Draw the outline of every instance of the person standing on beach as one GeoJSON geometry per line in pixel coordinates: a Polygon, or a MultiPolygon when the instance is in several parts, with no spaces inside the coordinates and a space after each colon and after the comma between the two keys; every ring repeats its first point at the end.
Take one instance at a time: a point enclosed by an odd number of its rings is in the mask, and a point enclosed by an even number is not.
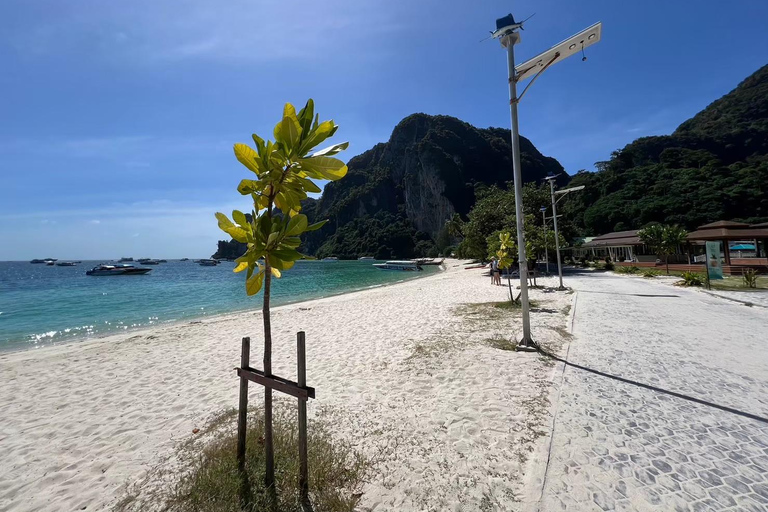
{"type": "Polygon", "coordinates": [[[489,266],[489,274],[491,278],[491,281],[492,285],[496,283],[496,280],[495,273],[498,268],[498,263],[496,259],[497,258],[493,258],[490,263],[489,266]]]}
{"type": "Polygon", "coordinates": [[[501,286],[501,270],[499,266],[499,262],[495,260],[495,265],[493,274],[494,278],[494,283],[499,286],[501,286]]]}

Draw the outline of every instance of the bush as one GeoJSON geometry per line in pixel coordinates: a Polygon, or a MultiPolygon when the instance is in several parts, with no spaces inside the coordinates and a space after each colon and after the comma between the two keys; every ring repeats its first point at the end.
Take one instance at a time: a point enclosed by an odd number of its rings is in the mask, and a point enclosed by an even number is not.
{"type": "Polygon", "coordinates": [[[749,269],[742,272],[742,278],[744,286],[748,288],[757,288],[757,271],[754,269],[749,269]]]}
{"type": "Polygon", "coordinates": [[[624,256],[619,256],[618,259],[619,262],[623,262],[626,261],[626,257],[624,256]]]}
{"type": "Polygon", "coordinates": [[[678,283],[684,286],[703,286],[705,281],[704,275],[688,271],[686,271],[681,274],[682,280],[678,283]]]}
{"type": "MultiPolygon", "coordinates": [[[[122,512],[155,509],[158,504],[165,510],[176,512],[233,512],[270,510],[269,497],[263,483],[265,469],[263,419],[262,410],[248,415],[246,471],[247,475],[249,504],[241,506],[241,479],[237,469],[236,453],[237,437],[236,430],[237,412],[233,410],[221,415],[190,441],[182,445],[178,455],[180,466],[175,466],[166,473],[158,473],[156,481],[151,478],[145,480],[146,490],[136,489],[119,503],[116,510],[122,512]]],[[[358,504],[368,463],[348,445],[334,440],[331,434],[332,426],[316,419],[308,425],[308,457],[310,500],[317,511],[352,512],[358,504]]],[[[299,468],[297,422],[296,411],[277,407],[274,416],[274,436],[276,477],[277,511],[301,511],[298,480],[299,468]]]]}
{"type": "Polygon", "coordinates": [[[640,270],[638,267],[634,266],[621,266],[615,269],[616,272],[622,274],[637,274],[640,270]]]}
{"type": "Polygon", "coordinates": [[[642,271],[642,276],[645,278],[654,278],[660,275],[660,272],[657,271],[652,269],[647,269],[642,271]]]}
{"type": "Polygon", "coordinates": [[[610,271],[614,270],[615,267],[613,262],[610,261],[610,259],[607,259],[604,266],[605,270],[610,271]]]}

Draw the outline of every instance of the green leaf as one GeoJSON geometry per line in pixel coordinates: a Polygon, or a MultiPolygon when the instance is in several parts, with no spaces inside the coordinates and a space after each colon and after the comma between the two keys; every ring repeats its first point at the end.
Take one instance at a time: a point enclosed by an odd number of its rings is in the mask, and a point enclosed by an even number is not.
{"type": "Polygon", "coordinates": [[[302,178],[302,185],[305,191],[312,193],[319,193],[323,191],[313,182],[309,179],[305,178],[302,178]]]}
{"type": "Polygon", "coordinates": [[[326,219],[310,225],[305,229],[305,232],[312,231],[319,229],[328,222],[328,219],[326,219]]]}
{"type": "Polygon", "coordinates": [[[310,98],[307,102],[304,108],[299,112],[298,117],[300,123],[302,128],[302,133],[309,134],[312,128],[312,123],[314,115],[314,101],[310,98]]]}
{"type": "Polygon", "coordinates": [[[260,291],[262,287],[264,278],[264,272],[260,270],[257,274],[252,276],[246,280],[246,291],[248,296],[254,295],[260,291]]]}
{"type": "Polygon", "coordinates": [[[313,148],[331,136],[335,131],[335,125],[333,121],[325,121],[317,125],[305,139],[299,150],[299,156],[304,155],[310,151],[313,148]]]}
{"type": "Polygon", "coordinates": [[[262,183],[256,180],[242,179],[237,188],[238,192],[243,195],[248,195],[260,191],[262,187],[262,183]]]}
{"type": "Polygon", "coordinates": [[[288,223],[286,234],[288,236],[300,235],[302,233],[306,230],[308,224],[307,215],[299,214],[292,217],[288,223]]]}
{"type": "Polygon", "coordinates": [[[243,227],[247,226],[248,224],[246,217],[244,213],[238,210],[233,210],[232,214],[232,218],[234,222],[243,227]]]}
{"type": "Polygon", "coordinates": [[[331,156],[340,152],[348,148],[350,142],[341,142],[343,143],[336,144],[323,149],[312,154],[311,157],[326,156],[331,156]]]}
{"type": "Polygon", "coordinates": [[[284,106],[283,119],[275,126],[274,133],[275,138],[278,142],[282,143],[285,150],[286,155],[292,154],[297,149],[301,137],[302,129],[296,114],[295,108],[289,102],[284,106]]]}
{"type": "Polygon", "coordinates": [[[233,270],[234,273],[238,273],[248,268],[248,262],[240,262],[233,270]]]}
{"type": "Polygon", "coordinates": [[[216,217],[218,220],[218,224],[219,228],[232,236],[232,238],[242,243],[247,243],[247,236],[245,231],[241,228],[234,225],[223,213],[217,212],[216,217]]]}
{"type": "Polygon", "coordinates": [[[264,172],[262,165],[263,163],[258,154],[253,149],[246,145],[238,143],[234,145],[234,152],[237,159],[239,161],[250,170],[259,176],[264,172]]]}
{"type": "Polygon", "coordinates": [[[309,176],[333,181],[343,178],[347,172],[347,167],[345,163],[336,158],[320,156],[321,157],[314,157],[299,159],[300,166],[309,176]]]}

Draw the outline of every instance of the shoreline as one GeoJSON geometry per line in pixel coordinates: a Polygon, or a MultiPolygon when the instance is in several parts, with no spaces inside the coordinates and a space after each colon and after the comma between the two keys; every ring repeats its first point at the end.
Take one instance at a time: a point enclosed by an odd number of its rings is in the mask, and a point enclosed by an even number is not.
{"type": "MultiPolygon", "coordinates": [[[[63,348],[71,344],[84,344],[103,341],[110,337],[118,337],[129,334],[138,335],[144,331],[194,323],[207,319],[215,320],[217,317],[232,316],[250,313],[261,313],[261,305],[252,308],[216,313],[208,315],[191,316],[184,319],[173,319],[138,327],[104,332],[92,335],[77,335],[60,342],[41,346],[6,348],[0,347],[0,362],[7,355],[28,352],[33,352],[37,353],[51,349],[63,348]]],[[[293,300],[271,307],[271,311],[287,306],[361,292],[368,290],[391,286],[414,280],[423,279],[438,275],[446,271],[445,265],[440,265],[439,270],[410,278],[358,288],[354,288],[344,291],[315,297],[293,300]]],[[[19,343],[13,341],[9,343],[19,343]]]]}
{"type": "MultiPolygon", "coordinates": [[[[292,379],[295,375],[295,332],[307,332],[307,383],[317,389],[317,398],[308,404],[309,419],[322,417],[334,424],[334,434],[375,463],[364,492],[361,509],[451,509],[460,504],[475,509],[490,498],[512,511],[526,493],[526,475],[539,461],[540,430],[546,432],[553,368],[537,354],[518,353],[497,345],[495,341],[519,336],[520,316],[492,306],[507,299],[507,286],[490,286],[482,269],[465,271],[460,261],[451,260],[445,270],[417,279],[272,308],[274,373],[292,379]]],[[[110,509],[130,487],[173,459],[175,447],[187,440],[215,414],[236,406],[239,382],[232,370],[240,359],[240,337],[257,333],[252,350],[260,360],[260,312],[238,312],[190,323],[150,328],[101,339],[0,356],[0,448],[8,461],[0,469],[0,509],[11,512],[110,509]]],[[[562,341],[557,331],[566,325],[570,297],[534,290],[531,297],[548,307],[534,313],[534,337],[555,350],[562,341]]],[[[253,385],[249,401],[258,405],[264,391],[253,385]]],[[[138,501],[137,510],[152,511],[157,503],[138,501]]],[[[293,401],[283,397],[278,402],[293,405],[293,401]]]]}

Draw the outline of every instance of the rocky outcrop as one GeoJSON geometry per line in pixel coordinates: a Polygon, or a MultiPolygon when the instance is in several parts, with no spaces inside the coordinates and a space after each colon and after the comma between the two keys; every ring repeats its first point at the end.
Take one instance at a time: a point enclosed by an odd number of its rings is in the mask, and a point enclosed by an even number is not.
{"type": "MultiPolygon", "coordinates": [[[[308,236],[305,242],[305,252],[315,252],[342,227],[353,221],[383,213],[400,217],[412,226],[416,239],[435,238],[453,213],[466,215],[474,203],[476,188],[491,185],[503,186],[512,180],[512,162],[509,130],[496,128],[480,129],[452,117],[415,114],[406,118],[395,127],[388,142],[380,144],[348,161],[349,173],[344,179],[326,185],[323,195],[319,200],[306,204],[314,219],[328,218],[332,220],[323,229],[308,236]]],[[[561,166],[555,159],[543,156],[527,139],[520,137],[523,181],[538,181],[548,175],[562,173],[564,183],[568,179],[561,166]]]]}

